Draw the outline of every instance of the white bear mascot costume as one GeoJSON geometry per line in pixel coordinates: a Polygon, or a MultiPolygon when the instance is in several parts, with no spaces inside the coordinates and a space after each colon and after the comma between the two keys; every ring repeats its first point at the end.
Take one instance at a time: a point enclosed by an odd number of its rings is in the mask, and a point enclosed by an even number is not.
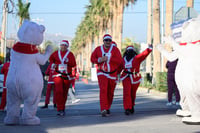
{"type": "Polygon", "coordinates": [[[176,113],[176,115],[181,116],[183,117],[181,121],[187,124],[200,124],[200,15],[196,18],[190,19],[183,21],[177,23],[172,25],[173,32],[173,37],[166,37],[165,39],[165,43],[170,44],[172,47],[174,51],[170,52],[166,51],[162,44],[158,45],[157,47],[160,52],[170,61],[176,60],[177,58],[179,59],[177,65],[175,73],[175,79],[180,93],[181,99],[180,103],[182,109],[178,109],[176,113]]]}
{"type": "Polygon", "coordinates": [[[52,47],[48,46],[46,49],[45,54],[40,54],[36,46],[40,45],[43,40],[43,36],[45,29],[44,25],[39,25],[33,22],[25,20],[17,33],[19,40],[13,47],[11,51],[11,61],[10,68],[8,73],[6,85],[7,87],[7,113],[3,123],[10,125],[20,124],[25,125],[36,125],[40,124],[40,119],[34,115],[36,115],[37,107],[41,97],[41,93],[43,88],[43,79],[39,64],[40,65],[44,65],[47,60],[52,52],[52,47]],[[20,113],[20,105],[24,102],[24,106],[21,116],[20,113]]]}

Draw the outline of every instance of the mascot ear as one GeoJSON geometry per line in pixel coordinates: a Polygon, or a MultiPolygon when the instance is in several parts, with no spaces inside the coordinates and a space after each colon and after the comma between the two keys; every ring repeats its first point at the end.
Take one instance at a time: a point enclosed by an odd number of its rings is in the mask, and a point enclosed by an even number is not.
{"type": "Polygon", "coordinates": [[[26,31],[27,27],[30,22],[26,19],[25,19],[22,24],[18,31],[17,35],[20,41],[23,41],[24,39],[24,31],[26,31]]]}

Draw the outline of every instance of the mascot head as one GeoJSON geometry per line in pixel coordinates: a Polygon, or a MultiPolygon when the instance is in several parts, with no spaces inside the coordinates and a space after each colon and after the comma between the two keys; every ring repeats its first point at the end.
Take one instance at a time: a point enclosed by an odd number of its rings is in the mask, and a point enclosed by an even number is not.
{"type": "Polygon", "coordinates": [[[43,39],[45,28],[43,25],[38,25],[37,23],[26,20],[24,20],[23,24],[21,26],[18,31],[17,35],[19,39],[20,42],[28,44],[36,45],[40,45],[43,41],[43,39]]]}
{"type": "Polygon", "coordinates": [[[175,41],[179,43],[192,43],[197,41],[200,40],[200,15],[196,18],[195,18],[184,20],[177,22],[176,22],[171,25],[172,33],[174,35],[172,35],[175,41]]]}

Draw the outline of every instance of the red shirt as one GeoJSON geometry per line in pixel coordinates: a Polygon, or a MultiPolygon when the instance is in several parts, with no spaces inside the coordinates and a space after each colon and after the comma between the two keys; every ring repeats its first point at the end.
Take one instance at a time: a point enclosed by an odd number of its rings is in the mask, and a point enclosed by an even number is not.
{"type": "MultiPolygon", "coordinates": [[[[116,77],[114,78],[116,79],[118,72],[118,68],[121,63],[122,63],[122,59],[121,54],[119,50],[116,46],[112,46],[111,44],[110,48],[106,49],[105,48],[103,44],[102,46],[98,46],[93,52],[91,56],[91,62],[98,65],[98,69],[97,72],[99,75],[102,71],[102,70],[106,72],[111,72],[111,74],[105,74],[108,78],[111,77],[116,77]],[[104,52],[107,53],[108,53],[111,48],[113,49],[110,52],[110,57],[109,62],[98,62],[98,59],[102,57],[104,52]],[[113,72],[115,73],[112,73],[113,72]]],[[[113,78],[111,78],[113,79],[115,79],[113,78]]]]}
{"type": "Polygon", "coordinates": [[[63,64],[66,64],[67,66],[67,70],[62,73],[67,73],[71,76],[69,77],[73,77],[72,74],[72,68],[76,66],[76,61],[74,56],[72,52],[69,51],[69,52],[66,58],[64,60],[64,57],[68,51],[69,50],[62,52],[64,51],[60,51],[60,52],[61,60],[59,56],[59,55],[59,51],[60,50],[56,51],[51,55],[49,61],[50,59],[50,64],[55,64],[56,66],[55,70],[53,74],[54,77],[56,75],[60,73],[56,72],[57,70],[58,72],[58,67],[61,63],[62,65],[62,58],[63,60],[63,64]]]}

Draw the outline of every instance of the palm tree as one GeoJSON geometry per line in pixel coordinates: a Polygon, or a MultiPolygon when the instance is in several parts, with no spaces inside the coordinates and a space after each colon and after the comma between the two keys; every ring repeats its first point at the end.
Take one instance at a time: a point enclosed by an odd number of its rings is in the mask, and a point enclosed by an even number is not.
{"type": "Polygon", "coordinates": [[[113,0],[112,2],[113,6],[112,4],[113,12],[113,21],[112,19],[113,27],[112,25],[113,31],[112,29],[113,33],[113,37],[114,39],[117,43],[117,47],[121,50],[122,37],[123,25],[123,15],[125,6],[128,6],[131,2],[131,4],[135,4],[136,0],[113,0]]]}
{"type": "Polygon", "coordinates": [[[18,0],[18,5],[17,3],[18,9],[17,15],[18,15],[20,19],[19,26],[20,27],[24,19],[28,19],[29,21],[30,17],[29,11],[30,3],[31,2],[25,3],[23,3],[22,0],[18,0]]]}
{"type": "Polygon", "coordinates": [[[194,0],[187,0],[187,7],[192,7],[193,9],[194,4],[194,0]]]}
{"type": "MultiPolygon", "coordinates": [[[[167,0],[166,3],[166,12],[165,27],[165,36],[167,36],[171,35],[171,30],[170,26],[173,22],[173,7],[174,3],[173,5],[174,0],[167,0]]],[[[166,45],[166,49],[169,51],[170,51],[173,49],[169,46],[171,45],[166,45]]],[[[165,66],[166,62],[168,61],[164,58],[163,65],[164,66],[165,66]]],[[[164,70],[165,71],[166,71],[166,67],[164,67],[164,70]]]]}
{"type": "MultiPolygon", "coordinates": [[[[153,0],[153,47],[155,48],[157,44],[160,44],[160,0],[153,0]]],[[[156,77],[156,72],[160,72],[161,70],[161,61],[160,52],[156,49],[154,49],[153,52],[153,81],[155,81],[156,77]]]]}
{"type": "Polygon", "coordinates": [[[115,41],[117,41],[119,47],[121,50],[121,46],[123,18],[124,6],[128,6],[129,2],[133,3],[136,1],[134,0],[90,0],[90,5],[87,6],[87,10],[85,14],[85,16],[80,25],[78,26],[75,37],[72,41],[72,45],[71,49],[75,54],[75,56],[84,57],[89,56],[92,50],[92,49],[93,44],[94,42],[96,47],[102,40],[103,35],[108,32],[112,33],[116,33],[113,37],[115,41]],[[88,49],[86,50],[81,50],[83,49],[88,49]]]}
{"type": "MultiPolygon", "coordinates": [[[[148,0],[148,22],[147,37],[147,44],[152,44],[152,0],[148,0]]],[[[152,62],[151,64],[152,58],[152,57],[153,56],[149,55],[146,60],[146,72],[150,74],[151,76],[152,74],[151,66],[152,62]]]]}

